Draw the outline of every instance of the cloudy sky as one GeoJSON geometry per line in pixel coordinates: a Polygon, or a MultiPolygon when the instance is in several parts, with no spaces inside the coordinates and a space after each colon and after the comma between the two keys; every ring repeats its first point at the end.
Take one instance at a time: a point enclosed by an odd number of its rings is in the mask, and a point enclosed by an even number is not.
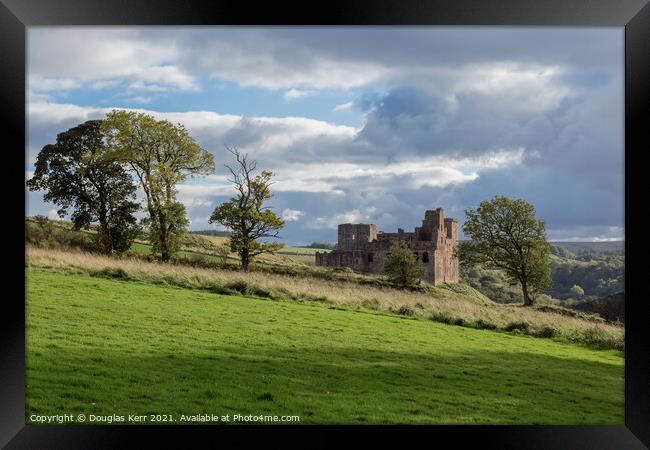
{"type": "MultiPolygon", "coordinates": [[[[375,223],[384,231],[417,227],[426,209],[445,208],[445,215],[464,221],[464,210],[498,194],[522,198],[536,205],[538,217],[546,220],[549,237],[554,240],[607,240],[624,238],[623,28],[401,27],[310,28],[178,27],[32,27],[28,29],[28,143],[25,177],[31,176],[36,155],[44,145],[55,141],[57,134],[85,120],[100,118],[113,108],[136,109],[186,126],[194,138],[216,157],[216,174],[179,184],[179,199],[186,205],[193,229],[215,228],[206,221],[214,207],[232,195],[224,165],[232,161],[224,146],[236,146],[277,175],[271,205],[287,222],[282,234],[285,242],[298,245],[316,241],[336,241],[336,224],[347,222],[375,223]]],[[[42,202],[42,193],[29,193],[27,214],[53,214],[56,206],[42,202]]]]}

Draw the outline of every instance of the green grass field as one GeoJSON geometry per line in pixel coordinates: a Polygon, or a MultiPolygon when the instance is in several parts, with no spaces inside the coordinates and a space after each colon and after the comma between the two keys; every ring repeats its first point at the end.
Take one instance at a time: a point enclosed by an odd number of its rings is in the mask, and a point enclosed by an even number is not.
{"type": "Polygon", "coordinates": [[[599,350],[532,337],[446,325],[428,320],[324,305],[212,294],[204,291],[58,272],[51,269],[29,268],[27,272],[26,322],[27,326],[27,421],[31,414],[168,414],[178,419],[181,414],[247,414],[300,415],[300,423],[379,423],[622,424],[624,420],[623,352],[599,350]]]}

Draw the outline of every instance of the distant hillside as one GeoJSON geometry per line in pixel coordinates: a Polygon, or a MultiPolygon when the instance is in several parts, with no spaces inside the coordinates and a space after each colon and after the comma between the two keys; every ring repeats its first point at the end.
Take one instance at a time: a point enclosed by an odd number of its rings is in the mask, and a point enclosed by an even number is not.
{"type": "MultiPolygon", "coordinates": [[[[560,247],[574,254],[587,253],[624,253],[625,241],[612,241],[592,242],[550,241],[551,247],[560,247]]],[[[461,242],[467,242],[467,240],[458,240],[461,242]]]]}
{"type": "MultiPolygon", "coordinates": [[[[552,242],[550,260],[553,286],[545,293],[558,300],[570,300],[583,301],[595,297],[603,297],[615,294],[625,290],[624,270],[625,268],[624,241],[616,242],[552,242]]],[[[520,287],[509,285],[503,273],[499,271],[489,270],[479,267],[461,269],[461,279],[480,291],[489,298],[500,303],[522,302],[520,287]]]]}
{"type": "Polygon", "coordinates": [[[189,231],[190,234],[195,234],[213,236],[226,237],[230,237],[232,233],[229,231],[207,230],[199,230],[195,231],[189,231]]]}
{"type": "Polygon", "coordinates": [[[615,241],[593,242],[568,242],[552,241],[551,244],[562,247],[574,253],[591,252],[624,252],[624,241],[615,241]]]}

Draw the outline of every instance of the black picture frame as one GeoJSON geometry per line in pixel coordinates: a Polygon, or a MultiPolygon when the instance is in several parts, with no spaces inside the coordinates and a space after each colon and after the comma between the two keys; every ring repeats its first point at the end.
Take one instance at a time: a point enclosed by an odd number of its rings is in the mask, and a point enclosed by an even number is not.
{"type": "Polygon", "coordinates": [[[17,238],[24,229],[24,221],[20,214],[6,213],[4,223],[8,228],[4,234],[6,251],[5,280],[13,289],[5,289],[1,314],[0,393],[0,444],[9,448],[129,448],[137,440],[146,444],[156,441],[179,446],[198,436],[220,444],[225,435],[236,433],[239,440],[257,436],[287,444],[301,437],[321,444],[340,433],[353,431],[373,440],[385,440],[390,434],[404,443],[416,434],[432,445],[448,442],[455,447],[473,444],[485,448],[514,449],[640,449],[650,447],[650,350],[643,284],[641,273],[647,238],[644,234],[642,187],[643,153],[650,149],[647,127],[650,105],[650,6],[646,0],[501,0],[497,3],[480,0],[406,0],[337,0],[319,4],[305,3],[300,6],[293,3],[260,2],[252,5],[242,1],[208,0],[181,1],[171,0],[0,0],[0,123],[3,129],[5,201],[11,201],[16,210],[25,208],[24,173],[24,154],[17,150],[25,147],[25,119],[26,27],[46,25],[447,25],[606,26],[625,27],[625,231],[626,275],[625,426],[446,426],[388,427],[366,426],[342,427],[320,426],[247,427],[199,426],[170,427],[154,426],[25,426],[25,399],[24,244],[17,238]],[[319,435],[317,441],[306,433],[319,435]]]}

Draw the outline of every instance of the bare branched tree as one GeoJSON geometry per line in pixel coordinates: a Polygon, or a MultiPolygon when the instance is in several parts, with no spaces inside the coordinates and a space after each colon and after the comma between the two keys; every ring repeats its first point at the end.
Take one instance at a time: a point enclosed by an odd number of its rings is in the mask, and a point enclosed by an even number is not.
{"type": "Polygon", "coordinates": [[[210,223],[218,223],[231,230],[230,245],[231,251],[236,252],[240,257],[243,271],[248,271],[250,262],[254,257],[263,253],[270,253],[282,247],[282,243],[272,242],[259,242],[258,239],[279,238],[279,231],[284,225],[284,221],[273,212],[269,206],[265,206],[264,202],[271,197],[270,186],[274,183],[271,179],[274,174],[270,171],[262,171],[259,175],[254,175],[257,165],[256,161],[249,161],[247,154],[241,152],[235,147],[225,147],[235,158],[237,165],[233,166],[225,165],[231,175],[230,181],[237,191],[237,195],[216,208],[210,218],[210,223]]]}

